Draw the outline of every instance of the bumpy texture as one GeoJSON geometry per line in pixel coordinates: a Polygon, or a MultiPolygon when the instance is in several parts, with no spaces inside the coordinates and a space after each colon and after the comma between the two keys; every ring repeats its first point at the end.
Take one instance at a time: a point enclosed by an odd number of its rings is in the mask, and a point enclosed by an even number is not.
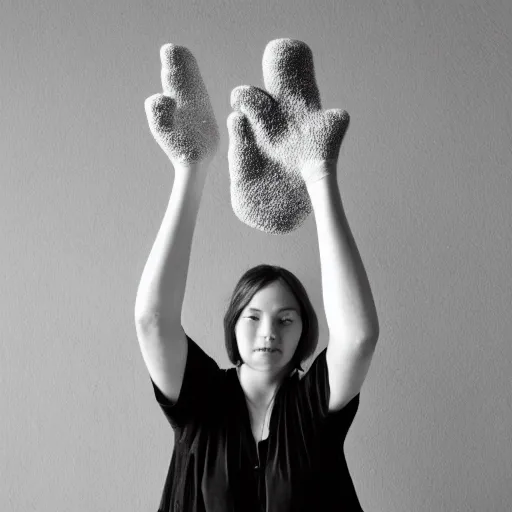
{"type": "Polygon", "coordinates": [[[231,105],[234,111],[228,118],[229,144],[228,154],[231,200],[234,213],[241,221],[249,226],[271,234],[285,234],[298,228],[313,210],[305,183],[320,178],[325,170],[318,171],[320,163],[327,161],[337,162],[342,140],[349,123],[349,114],[336,108],[322,112],[319,93],[315,77],[312,52],[304,42],[290,39],[276,39],[267,44],[263,57],[263,75],[266,91],[253,86],[241,86],[234,89],[231,95],[231,105]]]}
{"type": "Polygon", "coordinates": [[[195,58],[191,52],[185,47],[166,43],[160,50],[160,54],[162,66],[161,75],[163,94],[156,94],[146,99],[145,104],[145,109],[150,129],[155,139],[174,165],[182,163],[194,163],[211,159],[217,150],[219,143],[219,132],[209,97],[195,58]]]}

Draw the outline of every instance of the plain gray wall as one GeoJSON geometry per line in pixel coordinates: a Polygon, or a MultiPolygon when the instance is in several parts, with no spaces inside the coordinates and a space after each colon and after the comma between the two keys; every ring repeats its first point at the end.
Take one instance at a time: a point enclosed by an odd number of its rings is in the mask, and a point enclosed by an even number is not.
{"type": "Polygon", "coordinates": [[[173,433],[156,403],[135,334],[133,311],[138,283],[169,199],[175,172],[149,132],[143,106],[144,98],[161,91],[159,46],[170,42],[188,47],[198,60],[221,129],[222,145],[208,176],[193,244],[183,317],[184,330],[223,367],[230,367],[225,351],[222,319],[235,283],[247,268],[263,262],[285,266],[302,280],[318,312],[321,332],[318,352],[326,346],[328,333],[323,309],[319,255],[313,214],[298,230],[286,236],[266,235],[239,222],[230,206],[226,124],[231,90],[242,83],[263,87],[261,60],[267,42],[282,37],[301,39],[312,48],[323,108],[344,108],[351,114],[351,124],[339,155],[338,178],[346,213],[371,281],[381,325],[379,345],[361,395],[361,405],[344,447],[362,507],[368,512],[509,511],[512,506],[511,314],[512,194],[512,4],[508,1],[382,0],[255,2],[204,0],[194,2],[10,2],[3,4],[0,24],[1,266],[0,423],[0,510],[18,512],[156,511],[172,451],[173,433]]]}

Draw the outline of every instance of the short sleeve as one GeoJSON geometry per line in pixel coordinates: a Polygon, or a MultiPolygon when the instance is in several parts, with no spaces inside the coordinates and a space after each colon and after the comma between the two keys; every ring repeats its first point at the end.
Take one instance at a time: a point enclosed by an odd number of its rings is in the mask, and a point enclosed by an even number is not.
{"type": "Polygon", "coordinates": [[[358,410],[360,395],[359,393],[347,404],[340,411],[329,412],[328,408],[330,393],[326,357],[327,347],[319,353],[306,373],[299,381],[300,392],[305,398],[309,410],[315,423],[319,421],[330,430],[330,429],[344,440],[358,410]]]}
{"type": "Polygon", "coordinates": [[[218,398],[218,389],[222,372],[215,360],[209,356],[185,333],[188,345],[186,365],[181,389],[177,402],[170,402],[150,377],[156,400],[173,429],[180,428],[191,422],[204,420],[213,410],[215,402],[218,398]]]}

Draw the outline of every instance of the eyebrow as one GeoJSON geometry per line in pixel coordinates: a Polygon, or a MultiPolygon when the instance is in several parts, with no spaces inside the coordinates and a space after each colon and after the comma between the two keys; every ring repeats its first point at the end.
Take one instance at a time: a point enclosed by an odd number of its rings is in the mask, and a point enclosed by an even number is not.
{"type": "MultiPolygon", "coordinates": [[[[281,312],[287,310],[292,310],[298,313],[297,309],[293,307],[285,307],[278,310],[278,312],[281,312]]],[[[249,310],[256,311],[258,312],[261,312],[261,310],[256,308],[251,307],[247,309],[249,310]]]]}

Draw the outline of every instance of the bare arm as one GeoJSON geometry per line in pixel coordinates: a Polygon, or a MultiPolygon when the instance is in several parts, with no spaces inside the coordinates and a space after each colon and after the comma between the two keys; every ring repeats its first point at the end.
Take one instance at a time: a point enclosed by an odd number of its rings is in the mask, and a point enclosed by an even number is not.
{"type": "Polygon", "coordinates": [[[321,263],[323,297],[330,338],[326,356],[329,376],[330,397],[329,411],[339,410],[358,393],[366,376],[379,334],[379,322],[368,278],[345,215],[336,177],[336,166],[342,141],[349,124],[348,112],[338,109],[322,110],[319,91],[317,86],[311,49],[302,41],[285,38],[274,40],[267,44],[263,58],[263,75],[266,91],[252,86],[241,86],[234,89],[231,96],[231,105],[234,111],[228,118],[230,141],[229,163],[234,172],[243,173],[245,166],[238,164],[250,162],[252,174],[260,174],[281,172],[283,176],[299,171],[305,183],[314,211],[317,228],[321,263]],[[274,166],[266,165],[270,160],[274,166]]]}
{"type": "Polygon", "coordinates": [[[181,322],[181,311],[184,298],[193,236],[206,176],[206,166],[202,164],[195,164],[187,166],[181,166],[175,169],[175,177],[171,195],[162,223],[145,266],[137,292],[135,308],[135,318],[139,320],[158,319],[168,322],[181,322]]]}
{"type": "Polygon", "coordinates": [[[135,307],[135,323],[140,348],[151,378],[166,397],[173,402],[177,401],[181,389],[187,358],[187,342],[181,321],[181,315],[186,287],[193,235],[206,175],[202,169],[176,169],[174,185],[164,218],[144,269],[138,289],[135,307]]]}
{"type": "Polygon", "coordinates": [[[180,392],[187,359],[187,340],[181,324],[181,316],[194,231],[208,167],[217,151],[219,140],[219,132],[210,101],[195,58],[187,48],[167,43],[160,50],[162,66],[161,74],[163,94],[155,94],[146,100],[145,107],[150,129],[156,141],[168,156],[174,167],[175,177],[169,202],[161,225],[142,274],[136,297],[134,315],[138,339],[143,357],[152,379],[165,396],[172,401],[177,401],[180,392]]]}

